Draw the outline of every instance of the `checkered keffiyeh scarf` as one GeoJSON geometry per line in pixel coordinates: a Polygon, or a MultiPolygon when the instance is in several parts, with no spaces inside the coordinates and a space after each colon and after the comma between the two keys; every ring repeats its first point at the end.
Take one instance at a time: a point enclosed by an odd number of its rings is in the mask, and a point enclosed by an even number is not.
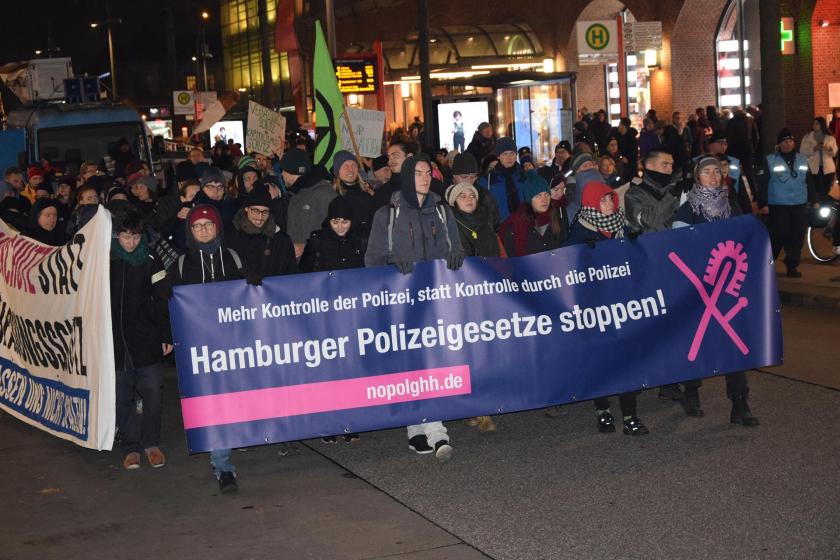
{"type": "Polygon", "coordinates": [[[605,215],[591,207],[584,206],[579,210],[578,219],[582,219],[598,229],[611,234],[612,237],[620,238],[624,237],[625,216],[623,208],[618,208],[612,215],[605,215]]]}

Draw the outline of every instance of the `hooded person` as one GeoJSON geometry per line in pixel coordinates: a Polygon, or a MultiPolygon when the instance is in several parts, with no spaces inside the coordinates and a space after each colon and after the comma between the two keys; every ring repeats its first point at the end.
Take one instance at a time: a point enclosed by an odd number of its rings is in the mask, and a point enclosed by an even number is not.
{"type": "Polygon", "coordinates": [[[26,236],[36,240],[46,245],[55,246],[60,246],[65,244],[67,239],[65,233],[66,224],[59,222],[59,204],[54,200],[46,198],[40,198],[35,201],[29,213],[29,222],[26,231],[26,236]]]}
{"type": "Polygon", "coordinates": [[[249,194],[260,177],[260,173],[256,167],[256,162],[248,156],[245,156],[240,159],[240,165],[235,174],[236,185],[239,197],[244,198],[249,194]],[[242,165],[242,161],[247,158],[253,163],[249,165],[242,165]]]}
{"type": "Polygon", "coordinates": [[[29,228],[29,220],[28,213],[31,209],[31,206],[26,199],[21,197],[8,196],[0,200],[0,218],[14,229],[25,234],[29,228]]]}
{"type": "MultiPolygon", "coordinates": [[[[146,220],[155,211],[155,198],[158,188],[158,182],[156,178],[152,176],[138,175],[128,182],[128,186],[130,194],[129,199],[134,207],[140,211],[146,220]]],[[[108,188],[103,194],[107,197],[108,188]]]]}
{"type": "Polygon", "coordinates": [[[601,182],[589,182],[583,192],[581,198],[581,208],[577,215],[577,220],[571,228],[566,245],[586,243],[594,247],[594,242],[625,237],[627,232],[625,225],[625,214],[619,203],[619,197],[615,190],[601,182]]]}
{"type": "Polygon", "coordinates": [[[129,206],[114,214],[110,261],[110,302],[115,366],[117,426],[120,432],[124,456],[123,467],[130,470],[140,468],[141,453],[145,455],[151,467],[158,468],[165,466],[165,457],[158,447],[160,443],[163,375],[162,358],[173,350],[167,303],[172,290],[162,263],[149,246],[142,215],[137,209],[129,206]],[[143,400],[143,411],[139,418],[135,411],[135,394],[143,400]]]}
{"type": "MultiPolygon", "coordinates": [[[[687,227],[692,225],[720,221],[740,214],[740,207],[737,203],[734,191],[725,181],[723,165],[716,156],[706,156],[699,159],[693,172],[694,184],[688,193],[686,201],[682,204],[673,223],[673,228],[687,227]]],[[[726,393],[732,404],[730,422],[747,426],[757,426],[760,422],[752,414],[747,402],[749,391],[748,383],[745,372],[738,371],[726,374],[726,393]]],[[[700,417],[705,414],[700,405],[699,388],[702,384],[701,380],[695,380],[684,383],[685,391],[680,400],[687,416],[700,417]]]]}
{"type": "Polygon", "coordinates": [[[524,256],[557,249],[563,245],[568,235],[568,223],[560,203],[552,200],[549,186],[542,177],[530,174],[522,190],[527,201],[501,225],[500,235],[508,256],[524,256]]]}
{"type": "Polygon", "coordinates": [[[300,268],[302,272],[313,272],[357,268],[361,268],[365,266],[364,258],[367,238],[358,234],[355,223],[355,211],[349,200],[345,197],[337,197],[330,202],[327,215],[320,230],[312,233],[300,261],[300,268]]]}
{"type": "MultiPolygon", "coordinates": [[[[421,154],[404,160],[400,170],[402,188],[392,196],[391,204],[378,210],[375,214],[364,263],[368,267],[393,264],[402,274],[410,274],[416,261],[444,259],[449,270],[458,270],[464,262],[464,253],[452,209],[442,201],[438,195],[430,191],[432,175],[431,163],[427,156],[421,154]]],[[[451,459],[452,449],[446,429],[440,421],[408,426],[409,448],[419,454],[434,453],[440,461],[451,459]]]]}
{"type": "Polygon", "coordinates": [[[480,178],[477,184],[482,188],[487,190],[494,199],[499,209],[499,220],[503,221],[519,208],[520,204],[525,201],[522,189],[530,172],[535,175],[536,171],[526,172],[518,162],[515,142],[510,137],[502,137],[495,144],[495,154],[498,158],[498,162],[487,175],[480,178]]]}
{"type": "Polygon", "coordinates": [[[252,283],[260,284],[262,278],[296,273],[298,269],[291,239],[277,225],[271,210],[272,200],[267,188],[261,185],[253,187],[243,201],[242,207],[234,217],[233,228],[228,229],[226,244],[242,258],[243,274],[252,283]]]}
{"type": "MultiPolygon", "coordinates": [[[[172,286],[212,283],[244,278],[243,264],[239,255],[223,243],[223,222],[218,210],[212,204],[198,204],[188,212],[186,219],[186,241],[187,251],[168,269],[167,274],[172,286]]],[[[210,463],[222,494],[237,491],[235,467],[230,461],[231,449],[217,449],[210,452],[210,463]]],[[[249,283],[259,284],[254,278],[248,278],[249,283]]]]}
{"type": "Polygon", "coordinates": [[[488,122],[481,122],[478,126],[469,144],[466,149],[466,153],[471,153],[477,162],[483,161],[486,156],[494,151],[494,146],[495,142],[493,136],[493,130],[492,125],[488,122]]]}
{"type": "MultiPolygon", "coordinates": [[[[578,215],[578,219],[572,228],[566,246],[585,243],[594,248],[597,241],[625,238],[624,214],[619,205],[618,194],[604,183],[590,182],[583,190],[581,198],[581,209],[578,215]]],[[[648,434],[649,430],[637,415],[637,392],[629,392],[619,395],[619,399],[623,421],[623,431],[624,435],[639,436],[648,434]]],[[[603,397],[594,400],[598,431],[602,433],[616,432],[615,419],[611,412],[609,398],[603,397]]]]}

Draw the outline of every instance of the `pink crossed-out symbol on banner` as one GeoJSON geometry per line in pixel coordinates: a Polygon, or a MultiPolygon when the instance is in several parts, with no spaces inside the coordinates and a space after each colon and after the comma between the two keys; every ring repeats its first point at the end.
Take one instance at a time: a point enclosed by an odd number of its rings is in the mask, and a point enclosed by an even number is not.
{"type": "Polygon", "coordinates": [[[738,297],[748,269],[747,256],[742,244],[730,240],[718,244],[711,253],[702,282],[674,251],[670,252],[669,258],[694,286],[706,307],[696,331],[688,355],[689,361],[695,361],[712,317],[717,321],[739,350],[746,356],[750,350],[730,324],[731,320],[748,305],[747,297],[738,297]],[[739,300],[725,315],[718,309],[718,303],[723,291],[739,300]],[[711,293],[707,292],[703,282],[712,287],[711,293]]]}

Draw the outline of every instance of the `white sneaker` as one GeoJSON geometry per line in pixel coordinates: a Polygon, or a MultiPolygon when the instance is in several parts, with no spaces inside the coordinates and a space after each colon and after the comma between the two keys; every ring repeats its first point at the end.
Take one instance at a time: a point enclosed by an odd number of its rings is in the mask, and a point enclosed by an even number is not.
{"type": "Polygon", "coordinates": [[[435,446],[435,455],[438,460],[442,462],[445,462],[451,459],[453,454],[453,449],[448,441],[443,440],[436,443],[435,446]]]}

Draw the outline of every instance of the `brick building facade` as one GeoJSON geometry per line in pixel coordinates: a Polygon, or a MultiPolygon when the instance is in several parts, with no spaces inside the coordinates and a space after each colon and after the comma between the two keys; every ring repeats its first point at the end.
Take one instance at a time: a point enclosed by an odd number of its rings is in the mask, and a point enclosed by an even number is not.
{"type": "MultiPolygon", "coordinates": [[[[577,66],[575,27],[577,21],[614,18],[620,10],[626,9],[636,21],[662,21],[663,47],[659,54],[659,64],[650,74],[651,103],[661,116],[667,116],[674,110],[693,111],[696,106],[717,105],[717,81],[715,39],[723,14],[731,0],[623,0],[571,0],[560,2],[553,0],[531,0],[525,4],[486,0],[478,10],[476,0],[429,0],[430,26],[435,27],[466,25],[491,25],[495,23],[523,23],[529,25],[540,41],[544,57],[553,59],[556,70],[576,72],[577,105],[594,111],[607,105],[603,66],[577,66]]],[[[799,136],[810,129],[813,116],[829,114],[828,83],[840,81],[840,0],[778,0],[782,16],[794,17],[796,54],[782,57],[783,107],[764,109],[783,110],[786,124],[799,136]],[[820,22],[829,22],[822,28],[820,22]]],[[[337,40],[340,52],[352,43],[365,45],[376,39],[403,42],[416,27],[416,4],[410,0],[379,11],[346,15],[337,21],[337,40]]]]}

